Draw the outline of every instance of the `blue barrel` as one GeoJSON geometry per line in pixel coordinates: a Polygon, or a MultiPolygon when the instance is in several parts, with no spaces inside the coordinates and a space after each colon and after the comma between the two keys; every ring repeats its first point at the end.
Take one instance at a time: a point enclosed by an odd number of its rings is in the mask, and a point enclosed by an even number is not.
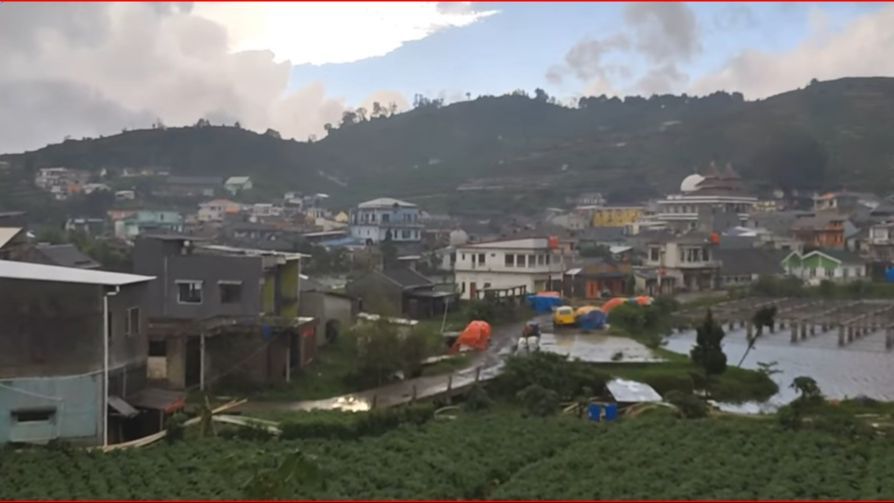
{"type": "Polygon", "coordinates": [[[612,421],[617,419],[618,411],[618,407],[616,403],[610,403],[605,406],[605,421],[612,421]]]}
{"type": "Polygon", "coordinates": [[[601,406],[598,404],[589,404],[587,411],[588,418],[593,421],[598,422],[600,421],[601,411],[601,406]]]}

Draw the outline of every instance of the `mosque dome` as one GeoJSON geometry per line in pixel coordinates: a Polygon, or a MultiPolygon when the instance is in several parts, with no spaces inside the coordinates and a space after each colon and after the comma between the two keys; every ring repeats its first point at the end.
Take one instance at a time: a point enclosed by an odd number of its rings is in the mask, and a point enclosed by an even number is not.
{"type": "Polygon", "coordinates": [[[693,192],[698,189],[698,185],[706,178],[698,174],[692,174],[683,179],[679,190],[683,193],[688,193],[693,192]]]}

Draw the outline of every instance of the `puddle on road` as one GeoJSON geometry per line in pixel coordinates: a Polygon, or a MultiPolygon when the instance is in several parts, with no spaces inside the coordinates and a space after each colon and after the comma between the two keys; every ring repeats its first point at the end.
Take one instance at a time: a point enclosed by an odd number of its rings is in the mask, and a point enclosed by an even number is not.
{"type": "Polygon", "coordinates": [[[591,333],[587,334],[573,333],[542,333],[540,343],[540,350],[559,354],[568,355],[571,359],[578,358],[584,361],[597,363],[612,362],[612,357],[618,353],[622,353],[624,358],[614,363],[633,362],[652,362],[663,361],[661,357],[656,357],[649,348],[628,338],[591,333]]]}

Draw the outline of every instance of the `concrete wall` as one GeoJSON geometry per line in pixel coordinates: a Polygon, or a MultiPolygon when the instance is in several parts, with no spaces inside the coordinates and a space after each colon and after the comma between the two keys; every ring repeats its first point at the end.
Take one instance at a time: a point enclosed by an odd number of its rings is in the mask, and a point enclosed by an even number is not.
{"type": "MultiPolygon", "coordinates": [[[[469,300],[471,292],[471,283],[474,282],[477,290],[509,288],[522,286],[526,286],[529,294],[546,289],[549,284],[550,273],[499,273],[456,271],[455,276],[455,282],[460,291],[460,299],[469,300]]],[[[561,284],[561,279],[557,279],[552,282],[556,285],[561,284]]]]}
{"type": "Polygon", "coordinates": [[[316,324],[317,344],[322,345],[326,343],[326,326],[329,321],[334,319],[337,323],[339,336],[343,335],[353,324],[354,308],[354,302],[350,299],[342,296],[329,294],[322,292],[301,292],[300,315],[313,317],[317,320],[316,324]]]}
{"type": "Polygon", "coordinates": [[[151,317],[198,319],[220,315],[239,316],[253,316],[261,313],[262,261],[261,257],[237,257],[206,255],[181,255],[179,242],[150,239],[139,239],[134,252],[135,273],[155,275],[157,279],[153,281],[148,293],[147,309],[151,317]],[[191,280],[202,281],[202,304],[185,304],[178,301],[177,280],[191,280]],[[220,298],[219,281],[241,281],[242,289],[240,302],[222,304],[220,298]]]}
{"type": "Polygon", "coordinates": [[[101,404],[102,376],[99,372],[89,375],[42,378],[0,379],[0,444],[9,441],[42,443],[55,438],[62,438],[90,443],[98,442],[101,431],[101,419],[100,412],[101,404]],[[15,410],[50,410],[55,411],[48,421],[17,422],[15,410]]]}

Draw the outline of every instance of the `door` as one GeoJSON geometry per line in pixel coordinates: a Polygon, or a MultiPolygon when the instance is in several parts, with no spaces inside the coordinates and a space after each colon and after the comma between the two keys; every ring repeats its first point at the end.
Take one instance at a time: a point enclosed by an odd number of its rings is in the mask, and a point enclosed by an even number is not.
{"type": "Polygon", "coordinates": [[[474,301],[477,297],[477,287],[476,282],[470,282],[469,285],[469,298],[474,301]]]}
{"type": "Polygon", "coordinates": [[[587,281],[586,286],[586,299],[595,299],[600,297],[599,283],[595,281],[587,281]]]}
{"type": "Polygon", "coordinates": [[[185,374],[185,387],[190,387],[198,385],[200,381],[201,361],[201,350],[199,337],[188,337],[186,341],[185,374]]]}

